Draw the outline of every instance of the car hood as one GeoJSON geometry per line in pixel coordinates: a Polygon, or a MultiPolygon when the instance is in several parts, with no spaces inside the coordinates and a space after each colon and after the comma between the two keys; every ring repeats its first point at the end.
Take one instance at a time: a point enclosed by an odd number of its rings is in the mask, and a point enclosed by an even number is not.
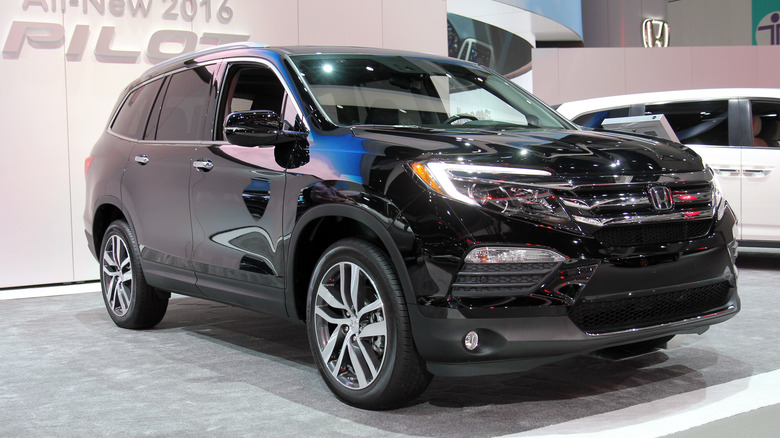
{"type": "Polygon", "coordinates": [[[575,130],[533,131],[438,130],[419,128],[395,127],[354,127],[351,131],[355,137],[362,139],[365,150],[370,153],[412,160],[431,160],[540,169],[562,176],[573,175],[582,176],[659,174],[701,171],[704,167],[701,158],[694,152],[685,146],[663,140],[613,132],[600,132],[575,130]]]}

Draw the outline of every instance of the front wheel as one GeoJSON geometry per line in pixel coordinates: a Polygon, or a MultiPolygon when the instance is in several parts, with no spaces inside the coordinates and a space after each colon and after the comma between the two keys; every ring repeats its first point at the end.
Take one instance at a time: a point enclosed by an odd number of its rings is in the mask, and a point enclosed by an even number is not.
{"type": "Polygon", "coordinates": [[[126,221],[118,220],[109,225],[104,236],[100,252],[101,272],[100,276],[104,302],[110,316],[116,325],[124,328],[137,329],[152,327],[161,321],[167,309],[168,299],[146,283],[140,263],[140,256],[137,243],[133,233],[126,221]]]}
{"type": "Polygon", "coordinates": [[[331,246],[318,261],[309,288],[307,307],[307,325],[309,340],[315,361],[325,381],[334,394],[352,406],[369,409],[386,409],[398,406],[416,397],[426,389],[431,378],[413,343],[405,301],[394,271],[385,254],[375,246],[360,239],[344,239],[331,246]]]}

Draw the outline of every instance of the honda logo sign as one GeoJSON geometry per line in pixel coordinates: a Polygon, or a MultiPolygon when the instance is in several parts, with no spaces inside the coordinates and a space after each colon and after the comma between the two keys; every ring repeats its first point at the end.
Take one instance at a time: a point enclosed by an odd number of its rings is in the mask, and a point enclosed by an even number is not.
{"type": "Polygon", "coordinates": [[[646,19],[643,23],[642,28],[644,47],[668,47],[669,43],[669,24],[662,20],[652,19],[646,19]]]}

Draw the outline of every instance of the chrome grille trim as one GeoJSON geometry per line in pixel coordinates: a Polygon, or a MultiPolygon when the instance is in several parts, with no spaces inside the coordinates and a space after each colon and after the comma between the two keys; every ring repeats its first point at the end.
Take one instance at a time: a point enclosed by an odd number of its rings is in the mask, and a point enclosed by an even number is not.
{"type": "Polygon", "coordinates": [[[706,209],[704,210],[691,210],[687,211],[661,214],[640,214],[609,217],[587,217],[572,215],[573,219],[578,222],[594,226],[601,227],[615,225],[637,224],[676,221],[685,220],[712,219],[714,216],[714,209],[706,209]]]}
{"type": "MultiPolygon", "coordinates": [[[[576,198],[566,197],[561,197],[560,200],[566,206],[579,209],[590,210],[602,208],[631,207],[646,207],[653,206],[646,191],[640,195],[632,195],[622,194],[610,197],[606,195],[576,198]]],[[[672,190],[675,205],[683,206],[695,203],[712,202],[712,191],[689,189],[682,190],[672,190]],[[697,198],[693,200],[685,198],[688,196],[697,198]]]]}
{"type": "Polygon", "coordinates": [[[577,181],[570,181],[571,187],[558,193],[560,203],[574,221],[582,226],[600,228],[616,225],[639,225],[649,223],[688,221],[698,219],[714,219],[717,209],[714,187],[710,176],[705,172],[696,172],[690,174],[678,175],[672,180],[615,182],[610,184],[577,184],[577,181]],[[670,208],[661,209],[653,203],[650,193],[660,187],[667,189],[673,201],[670,208]]]}
{"type": "Polygon", "coordinates": [[[607,207],[651,206],[649,198],[645,197],[635,197],[619,196],[621,197],[609,198],[592,198],[588,199],[572,198],[561,198],[560,200],[565,206],[572,207],[579,209],[589,210],[607,207]]]}

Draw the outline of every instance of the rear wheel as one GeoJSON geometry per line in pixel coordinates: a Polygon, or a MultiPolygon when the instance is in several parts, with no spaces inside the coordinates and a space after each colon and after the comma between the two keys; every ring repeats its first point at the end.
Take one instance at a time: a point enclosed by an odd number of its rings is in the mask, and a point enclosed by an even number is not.
{"type": "Polygon", "coordinates": [[[117,220],[108,227],[104,236],[100,251],[101,271],[101,285],[104,301],[110,316],[117,325],[124,328],[137,329],[152,327],[161,321],[167,309],[168,297],[159,294],[150,286],[146,283],[140,263],[140,254],[133,232],[125,221],[117,220]]]}
{"type": "Polygon", "coordinates": [[[325,381],[334,394],[350,405],[368,409],[386,409],[398,406],[416,397],[425,390],[431,378],[413,343],[405,301],[395,274],[385,254],[375,246],[360,239],[344,239],[331,246],[318,261],[310,285],[307,307],[309,340],[315,361],[325,381]]]}

